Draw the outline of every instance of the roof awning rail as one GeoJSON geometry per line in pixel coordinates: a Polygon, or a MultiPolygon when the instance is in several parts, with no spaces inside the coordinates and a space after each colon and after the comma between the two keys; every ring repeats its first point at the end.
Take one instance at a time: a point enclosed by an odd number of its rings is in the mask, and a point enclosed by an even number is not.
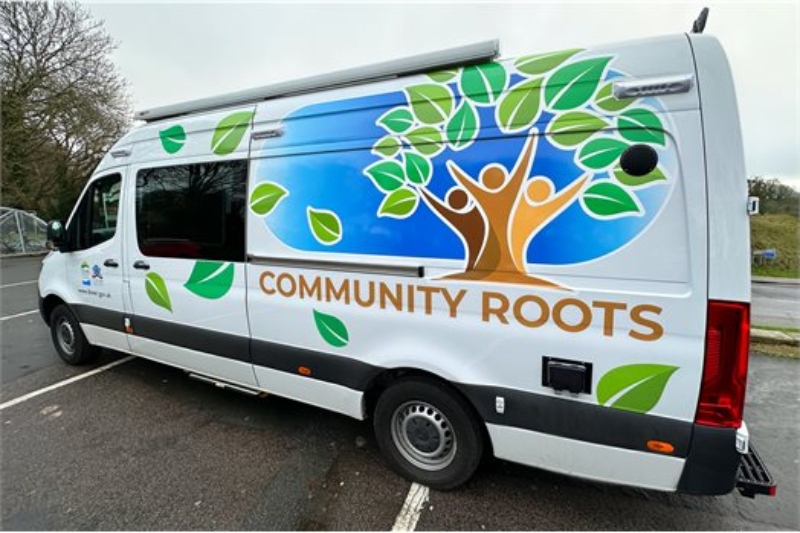
{"type": "Polygon", "coordinates": [[[134,118],[148,122],[184,115],[215,110],[233,106],[249,104],[271,99],[355,85],[473,64],[488,62],[499,57],[499,40],[495,39],[469,45],[402,58],[388,61],[269,85],[196,100],[139,111],[135,113],[134,118]]]}

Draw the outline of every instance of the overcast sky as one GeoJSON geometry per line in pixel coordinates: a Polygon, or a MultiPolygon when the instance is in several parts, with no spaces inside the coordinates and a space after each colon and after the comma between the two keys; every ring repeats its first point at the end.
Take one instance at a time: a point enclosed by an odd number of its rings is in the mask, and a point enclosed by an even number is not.
{"type": "Polygon", "coordinates": [[[153,107],[490,39],[499,37],[503,57],[607,43],[623,40],[688,31],[704,4],[711,8],[706,32],[719,38],[727,52],[735,77],[748,173],[776,177],[800,190],[800,10],[796,2],[720,3],[661,3],[640,1],[621,3],[520,2],[516,3],[333,3],[204,3],[141,4],[121,3],[86,4],[93,16],[105,21],[106,29],[120,45],[112,57],[121,74],[128,80],[135,109],[153,107]]]}

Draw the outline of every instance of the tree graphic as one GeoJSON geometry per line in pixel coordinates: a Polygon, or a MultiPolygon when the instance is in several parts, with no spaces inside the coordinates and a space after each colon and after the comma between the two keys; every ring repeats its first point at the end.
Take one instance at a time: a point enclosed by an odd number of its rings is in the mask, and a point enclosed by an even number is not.
{"type": "Polygon", "coordinates": [[[612,77],[621,74],[610,70],[611,56],[574,59],[582,51],[578,49],[523,57],[512,63],[489,63],[428,74],[429,81],[404,88],[405,102],[388,110],[375,121],[387,134],[374,143],[372,151],[379,159],[363,172],[385,196],[376,215],[404,220],[424,205],[461,237],[465,250],[464,270],[445,277],[452,279],[477,280],[559,287],[553,283],[526,273],[526,255],[534,236],[578,200],[586,215],[601,220],[644,215],[644,209],[636,194],[639,189],[666,183],[668,177],[660,167],[630,174],[620,167],[620,157],[631,145],[665,146],[666,138],[660,118],[645,105],[644,99],[617,99],[612,93],[612,77]],[[485,131],[486,138],[507,137],[524,138],[523,146],[512,169],[491,161],[475,175],[468,174],[457,161],[460,152],[467,153],[485,131]],[[546,143],[574,153],[574,162],[581,171],[569,180],[568,184],[555,191],[553,176],[530,176],[539,143],[546,143]],[[435,180],[450,180],[451,186],[441,198],[429,186],[435,180]],[[434,161],[442,158],[447,172],[434,172],[434,161]],[[491,124],[480,122],[491,116],[491,124]]]}

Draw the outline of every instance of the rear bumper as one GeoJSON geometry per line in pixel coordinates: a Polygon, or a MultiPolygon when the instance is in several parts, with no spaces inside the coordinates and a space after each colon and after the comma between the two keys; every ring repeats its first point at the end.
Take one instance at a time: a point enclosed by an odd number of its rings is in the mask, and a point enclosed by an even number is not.
{"type": "Polygon", "coordinates": [[[775,485],[765,465],[752,446],[745,426],[740,430],[729,428],[719,428],[695,425],[689,452],[677,488],[679,492],[698,495],[722,495],[730,493],[737,487],[743,495],[752,497],[756,494],[775,494],[775,485]]]}

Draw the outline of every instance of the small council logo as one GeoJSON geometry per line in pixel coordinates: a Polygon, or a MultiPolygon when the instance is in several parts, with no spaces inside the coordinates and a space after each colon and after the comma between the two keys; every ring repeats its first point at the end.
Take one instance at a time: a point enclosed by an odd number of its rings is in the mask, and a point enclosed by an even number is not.
{"type": "Polygon", "coordinates": [[[89,264],[83,261],[80,266],[81,274],[81,285],[88,287],[92,285],[91,277],[91,273],[89,264]]]}

